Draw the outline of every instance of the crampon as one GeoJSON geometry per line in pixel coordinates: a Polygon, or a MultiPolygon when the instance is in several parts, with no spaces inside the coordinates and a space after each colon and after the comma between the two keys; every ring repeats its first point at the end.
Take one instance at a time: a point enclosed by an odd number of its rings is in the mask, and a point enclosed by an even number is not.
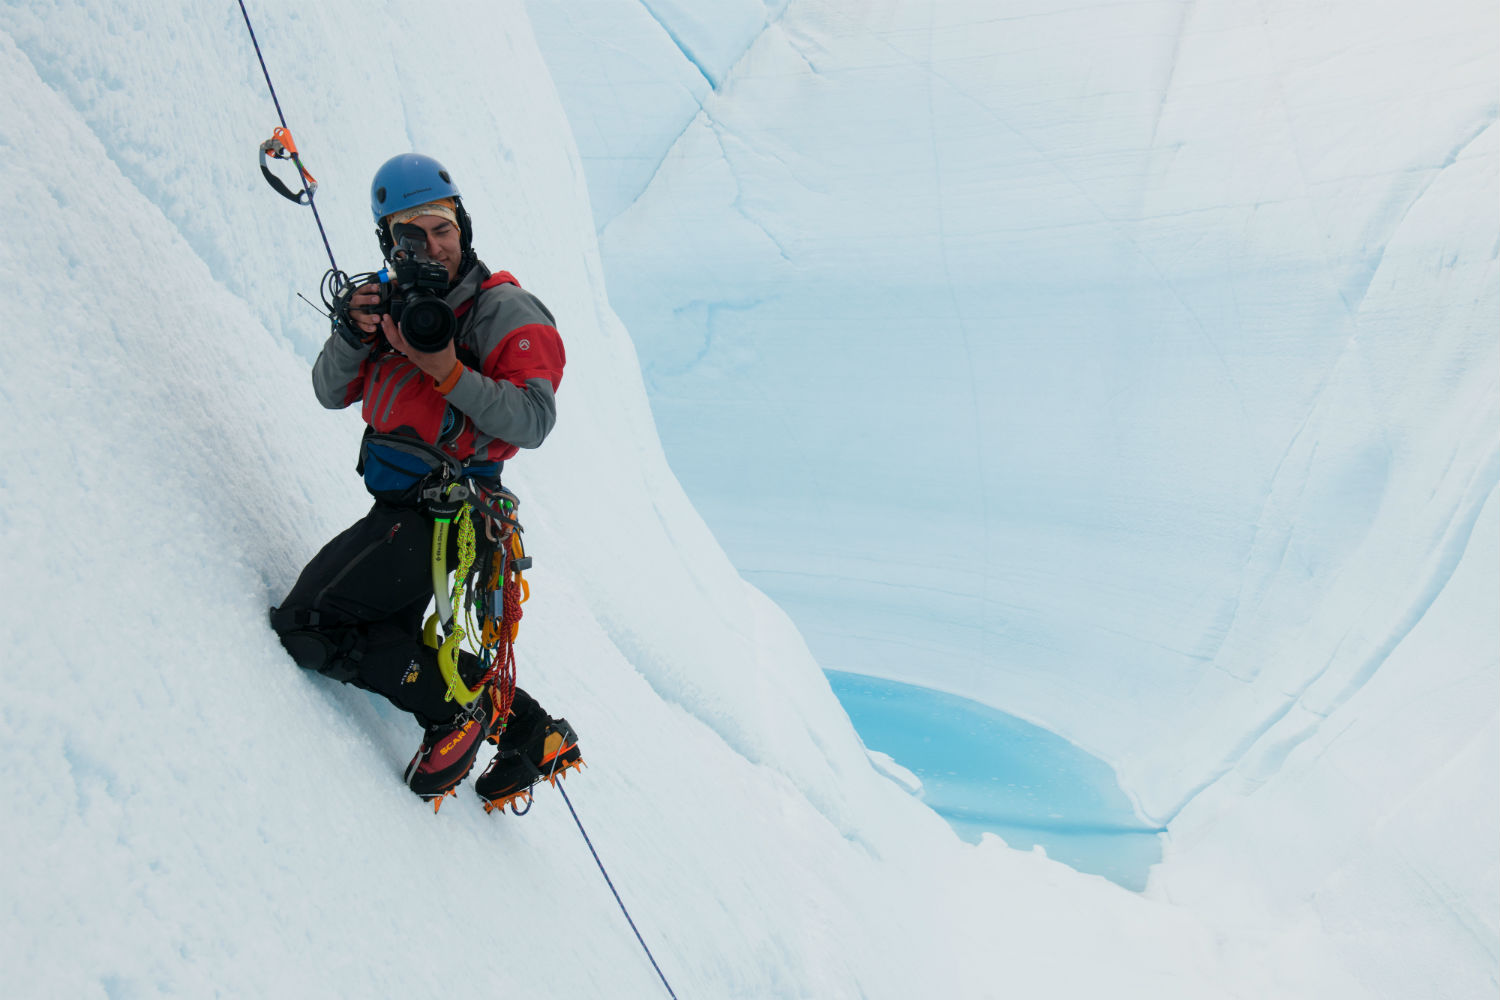
{"type": "Polygon", "coordinates": [[[424,801],[432,802],[434,814],[437,814],[446,798],[451,797],[457,797],[457,789],[455,787],[436,795],[423,797],[424,801]]]}
{"type": "Polygon", "coordinates": [[[531,789],[539,780],[546,780],[553,785],[569,771],[583,766],[576,735],[566,719],[548,719],[544,724],[537,727],[521,746],[502,747],[475,783],[475,791],[484,802],[486,813],[509,807],[513,814],[520,815],[528,811],[532,800],[531,789]]]}
{"type": "MultiPolygon", "coordinates": [[[[533,798],[530,786],[517,791],[484,800],[483,805],[486,813],[505,810],[508,806],[513,815],[523,815],[530,810],[533,798]]],[[[560,765],[556,771],[544,777],[539,776],[537,780],[545,780],[555,787],[557,782],[565,778],[570,770],[580,770],[586,765],[582,758],[560,765]]]]}

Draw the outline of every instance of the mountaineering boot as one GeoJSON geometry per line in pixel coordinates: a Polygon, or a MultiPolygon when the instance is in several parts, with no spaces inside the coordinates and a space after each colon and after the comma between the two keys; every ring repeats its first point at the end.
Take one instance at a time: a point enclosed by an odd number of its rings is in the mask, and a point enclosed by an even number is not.
{"type": "Polygon", "coordinates": [[[470,772],[477,752],[489,734],[492,712],[492,701],[487,688],[472,704],[449,721],[428,727],[422,743],[405,772],[406,784],[419,796],[440,806],[442,797],[452,791],[470,772]]]}
{"type": "Polygon", "coordinates": [[[543,778],[554,784],[570,770],[584,766],[576,735],[566,719],[543,718],[525,735],[513,734],[509,727],[499,735],[499,751],[475,783],[476,792],[484,802],[486,812],[524,803],[529,807],[531,786],[543,778]]]}

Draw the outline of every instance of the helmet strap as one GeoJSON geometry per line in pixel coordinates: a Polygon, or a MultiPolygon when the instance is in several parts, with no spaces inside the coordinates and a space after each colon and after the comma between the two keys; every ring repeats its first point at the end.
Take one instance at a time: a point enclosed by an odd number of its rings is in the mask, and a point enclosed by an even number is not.
{"type": "Polygon", "coordinates": [[[473,232],[471,219],[463,205],[461,196],[454,195],[453,198],[458,218],[461,238],[461,248],[465,257],[473,256],[472,241],[473,232]]]}

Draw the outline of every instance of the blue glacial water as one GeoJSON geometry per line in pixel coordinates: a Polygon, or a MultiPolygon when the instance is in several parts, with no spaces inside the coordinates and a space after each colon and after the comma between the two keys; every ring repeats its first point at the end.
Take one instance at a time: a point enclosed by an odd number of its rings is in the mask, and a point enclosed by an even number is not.
{"type": "Polygon", "coordinates": [[[921,799],[948,821],[963,839],[977,843],[983,831],[997,834],[1013,848],[1028,850],[1039,843],[1050,857],[1078,870],[1103,876],[1133,891],[1143,891],[1150,866],[1162,860],[1162,831],[1139,817],[1109,765],[1053,733],[982,704],[936,690],[849,673],[827,671],[828,680],[867,747],[885,753],[919,777],[923,784],[921,799]]]}

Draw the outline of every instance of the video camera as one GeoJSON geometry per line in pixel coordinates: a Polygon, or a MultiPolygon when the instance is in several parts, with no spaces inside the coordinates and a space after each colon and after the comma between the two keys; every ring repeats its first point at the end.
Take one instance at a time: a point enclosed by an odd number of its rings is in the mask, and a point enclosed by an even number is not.
{"type": "Polygon", "coordinates": [[[457,325],[455,314],[443,297],[449,286],[448,268],[427,256],[427,234],[418,226],[407,223],[394,225],[392,234],[395,244],[391,266],[376,274],[380,284],[381,302],[380,311],[389,313],[410,345],[424,354],[440,351],[453,339],[457,325]]]}

